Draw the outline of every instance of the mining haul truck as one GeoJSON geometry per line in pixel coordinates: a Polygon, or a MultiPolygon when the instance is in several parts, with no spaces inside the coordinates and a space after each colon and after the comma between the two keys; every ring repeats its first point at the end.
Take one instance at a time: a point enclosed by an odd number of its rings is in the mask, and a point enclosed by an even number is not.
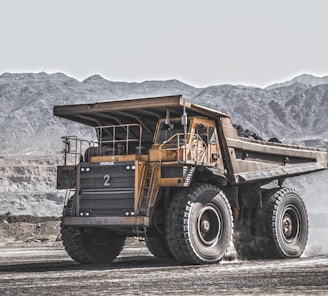
{"type": "Polygon", "coordinates": [[[73,136],[63,137],[64,147],[64,164],[57,169],[57,189],[66,189],[66,199],[62,215],[61,232],[64,246],[70,257],[80,263],[105,264],[112,262],[120,253],[127,237],[138,237],[145,241],[150,253],[161,258],[171,258],[187,264],[203,264],[221,261],[232,241],[240,257],[247,259],[282,258],[296,258],[303,253],[308,238],[308,218],[304,202],[294,189],[282,187],[286,178],[327,169],[327,154],[325,149],[295,146],[240,137],[226,114],[185,101],[181,95],[149,98],[74,105],[55,106],[53,115],[96,128],[96,136],[94,140],[79,139],[73,136]]]}

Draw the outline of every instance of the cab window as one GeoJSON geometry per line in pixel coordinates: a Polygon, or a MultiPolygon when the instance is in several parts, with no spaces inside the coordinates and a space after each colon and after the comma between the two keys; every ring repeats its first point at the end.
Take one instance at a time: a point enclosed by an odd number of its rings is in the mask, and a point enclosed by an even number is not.
{"type": "MultiPolygon", "coordinates": [[[[182,125],[180,120],[174,120],[176,121],[172,121],[168,124],[166,124],[163,120],[160,124],[156,141],[156,143],[160,144],[167,140],[175,134],[183,134],[184,132],[184,126],[182,125]]],[[[177,137],[176,139],[172,139],[176,141],[177,141],[177,137]]]]}
{"type": "Polygon", "coordinates": [[[216,140],[215,132],[213,131],[215,131],[213,127],[209,127],[209,144],[216,144],[217,141],[216,140]]]}

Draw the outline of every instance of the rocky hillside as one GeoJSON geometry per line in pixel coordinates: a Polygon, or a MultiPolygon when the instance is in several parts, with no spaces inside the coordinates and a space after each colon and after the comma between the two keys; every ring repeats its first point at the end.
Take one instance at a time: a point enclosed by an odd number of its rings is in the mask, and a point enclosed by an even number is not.
{"type": "Polygon", "coordinates": [[[142,83],[111,82],[97,75],[88,78],[82,82],[60,73],[16,74],[5,73],[0,76],[0,186],[0,213],[6,213],[42,216],[60,216],[65,192],[55,191],[56,176],[54,167],[61,162],[60,152],[62,148],[61,135],[74,135],[89,139],[95,137],[92,129],[57,118],[52,115],[54,105],[95,102],[177,94],[182,94],[187,100],[225,112],[232,117],[233,122],[253,131],[265,139],[276,137],[285,142],[326,147],[328,142],[328,77],[319,78],[309,75],[302,75],[286,82],[270,86],[264,89],[237,85],[220,85],[203,88],[196,88],[176,80],[160,81],[146,81],[142,83]]]}
{"type": "Polygon", "coordinates": [[[54,105],[104,101],[153,96],[180,94],[184,95],[187,100],[220,110],[229,114],[234,122],[254,131],[264,138],[277,137],[284,141],[304,141],[321,146],[325,146],[328,138],[328,81],[322,78],[318,78],[308,75],[303,75],[291,81],[264,89],[243,86],[225,85],[212,86],[202,89],[193,87],[176,80],[162,81],[146,81],[142,83],[111,82],[97,75],[80,82],[61,73],[53,74],[40,73],[36,74],[12,74],[6,73],[0,76],[0,125],[1,129],[0,140],[0,155],[30,153],[28,154],[46,155],[56,153],[61,149],[61,143],[60,136],[67,134],[77,134],[88,138],[93,137],[93,130],[88,129],[54,117],[52,111],[54,105]]]}
{"type": "Polygon", "coordinates": [[[56,167],[59,163],[58,157],[54,155],[44,157],[40,157],[24,155],[17,155],[13,156],[5,156],[0,159],[0,214],[26,215],[39,216],[59,216],[62,210],[64,196],[65,192],[56,191],[56,167]]]}

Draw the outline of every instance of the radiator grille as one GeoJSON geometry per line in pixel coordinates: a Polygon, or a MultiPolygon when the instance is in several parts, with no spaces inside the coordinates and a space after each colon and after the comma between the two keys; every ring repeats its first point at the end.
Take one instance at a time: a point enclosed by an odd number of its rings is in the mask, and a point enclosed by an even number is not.
{"type": "Polygon", "coordinates": [[[88,212],[92,216],[125,216],[127,211],[130,213],[134,211],[134,194],[135,172],[132,168],[134,164],[126,163],[121,163],[110,165],[88,164],[84,164],[81,166],[80,187],[80,212],[88,212]]]}

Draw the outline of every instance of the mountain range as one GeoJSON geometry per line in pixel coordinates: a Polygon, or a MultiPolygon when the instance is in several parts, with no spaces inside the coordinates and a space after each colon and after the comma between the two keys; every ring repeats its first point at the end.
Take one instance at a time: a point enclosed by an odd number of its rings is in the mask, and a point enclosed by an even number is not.
{"type": "Polygon", "coordinates": [[[98,75],[92,76],[81,82],[61,73],[49,74],[43,72],[34,74],[19,74],[5,73],[0,76],[0,126],[1,130],[0,139],[0,156],[19,154],[49,155],[58,153],[61,149],[61,136],[74,134],[80,137],[93,138],[95,133],[90,128],[79,125],[54,117],[52,113],[53,105],[87,103],[167,95],[182,94],[186,100],[224,112],[231,116],[233,122],[253,131],[265,139],[275,137],[283,142],[290,143],[312,145],[323,147],[327,146],[328,138],[328,77],[317,77],[305,74],[283,83],[275,84],[263,89],[254,87],[235,85],[220,85],[203,88],[197,88],[177,80],[157,81],[147,81],[140,83],[114,82],[105,79],[98,75]]]}

